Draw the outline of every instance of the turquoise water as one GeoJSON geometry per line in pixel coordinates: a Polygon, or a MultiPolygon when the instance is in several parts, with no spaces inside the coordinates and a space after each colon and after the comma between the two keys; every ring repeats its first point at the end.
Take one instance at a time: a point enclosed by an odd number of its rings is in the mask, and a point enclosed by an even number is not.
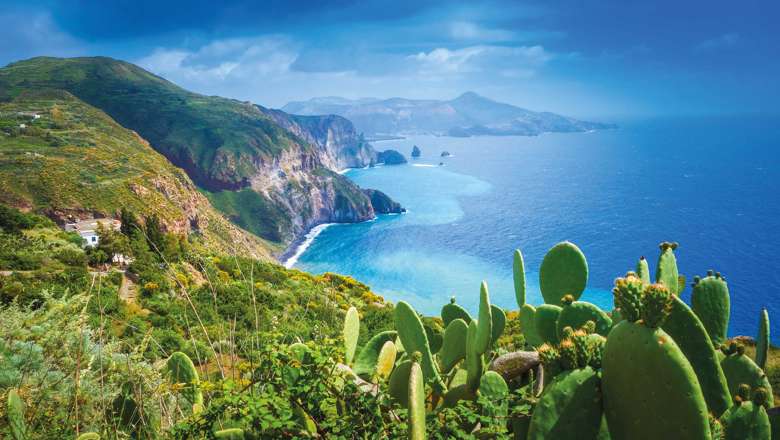
{"type": "MultiPolygon", "coordinates": [[[[320,234],[298,260],[296,267],[316,273],[331,271],[352,275],[391,300],[405,299],[425,314],[436,314],[452,294],[469,309],[476,310],[480,280],[487,280],[493,301],[506,308],[516,308],[512,286],[511,265],[513,248],[521,248],[526,258],[531,303],[541,303],[537,270],[546,250],[558,241],[569,240],[579,245],[588,258],[591,273],[584,299],[610,309],[612,280],[632,268],[641,254],[656,262],[659,241],[680,241],[677,253],[681,272],[690,278],[711,268],[725,273],[732,293],[732,334],[755,334],[760,307],[768,307],[770,315],[780,317],[780,278],[776,250],[780,240],[779,170],[780,120],[725,118],[715,119],[662,120],[621,124],[621,129],[594,133],[550,134],[537,137],[479,137],[473,138],[419,137],[376,143],[377,149],[396,148],[408,156],[413,144],[420,145],[424,156],[408,165],[349,171],[347,175],[361,186],[385,191],[410,210],[404,215],[381,216],[375,221],[353,225],[333,225],[320,234]],[[439,158],[442,149],[453,153],[453,158],[439,158]]],[[[682,296],[689,300],[690,288],[682,296]]]]}

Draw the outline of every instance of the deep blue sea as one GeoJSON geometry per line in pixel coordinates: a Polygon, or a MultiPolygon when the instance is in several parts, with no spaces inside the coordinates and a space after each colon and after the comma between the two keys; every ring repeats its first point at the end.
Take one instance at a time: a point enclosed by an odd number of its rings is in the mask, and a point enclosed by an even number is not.
{"type": "MultiPolygon", "coordinates": [[[[516,308],[512,285],[512,251],[519,247],[525,256],[531,304],[542,303],[538,288],[538,269],[545,252],[558,241],[569,240],[580,246],[588,260],[590,275],[584,299],[611,310],[613,279],[634,268],[638,257],[647,255],[653,271],[660,241],[678,241],[679,271],[690,279],[711,269],[722,272],[729,283],[732,305],[731,334],[755,335],[761,307],[768,307],[771,319],[780,320],[780,119],[761,117],[720,117],[623,122],[618,130],[568,134],[547,134],[536,137],[483,137],[461,138],[424,136],[375,143],[376,149],[397,149],[409,157],[412,145],[421,147],[423,156],[407,165],[351,170],[346,174],[362,187],[381,189],[406,207],[408,214],[383,216],[374,221],[352,225],[335,225],[324,230],[301,256],[296,267],[316,273],[331,271],[351,275],[391,300],[406,300],[424,314],[437,314],[451,295],[471,310],[476,310],[480,281],[487,280],[493,302],[506,308],[516,308]],[[452,158],[439,158],[442,150],[450,151],[452,158]]],[[[772,340],[780,343],[780,330],[776,330],[772,340]]],[[[690,286],[682,296],[690,301],[690,286]]]]}

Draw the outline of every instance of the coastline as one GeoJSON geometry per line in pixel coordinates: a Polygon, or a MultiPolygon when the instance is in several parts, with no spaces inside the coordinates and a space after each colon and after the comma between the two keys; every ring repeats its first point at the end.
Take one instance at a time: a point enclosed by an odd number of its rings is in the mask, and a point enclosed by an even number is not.
{"type": "Polygon", "coordinates": [[[279,258],[280,263],[286,268],[289,269],[295,265],[300,257],[314,241],[319,234],[329,227],[338,223],[324,223],[313,227],[304,235],[292,243],[288,248],[279,258]]]}

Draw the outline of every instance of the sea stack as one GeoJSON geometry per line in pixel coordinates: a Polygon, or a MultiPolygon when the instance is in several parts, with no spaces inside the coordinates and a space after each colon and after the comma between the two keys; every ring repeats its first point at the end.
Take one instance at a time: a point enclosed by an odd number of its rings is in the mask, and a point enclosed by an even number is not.
{"type": "Polygon", "coordinates": [[[421,151],[417,145],[414,145],[412,151],[411,156],[414,158],[419,158],[421,155],[421,151]]]}

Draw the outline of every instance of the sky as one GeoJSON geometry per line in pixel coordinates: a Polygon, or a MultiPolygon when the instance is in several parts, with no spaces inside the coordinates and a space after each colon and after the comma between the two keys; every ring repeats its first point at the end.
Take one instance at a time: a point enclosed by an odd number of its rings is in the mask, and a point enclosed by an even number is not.
{"type": "Polygon", "coordinates": [[[780,96],[780,2],[773,0],[752,1],[646,0],[448,1],[426,0],[257,1],[71,0],[0,0],[0,65],[35,56],[108,56],[133,62],[188,89],[205,94],[226,96],[273,107],[318,96],[449,99],[467,91],[528,108],[580,117],[603,118],[740,113],[777,113],[780,96]]]}

